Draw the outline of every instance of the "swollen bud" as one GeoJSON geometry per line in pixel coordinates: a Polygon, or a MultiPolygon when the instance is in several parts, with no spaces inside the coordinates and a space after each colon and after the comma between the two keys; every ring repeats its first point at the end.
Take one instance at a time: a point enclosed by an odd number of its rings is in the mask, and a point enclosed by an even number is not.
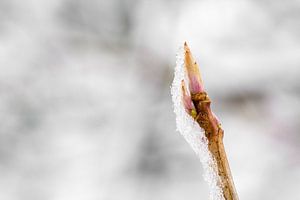
{"type": "Polygon", "coordinates": [[[200,73],[198,64],[197,64],[192,56],[191,52],[186,42],[184,44],[184,58],[185,68],[189,81],[189,89],[192,95],[193,94],[199,93],[204,91],[204,88],[200,73]]]}
{"type": "Polygon", "coordinates": [[[183,79],[181,83],[182,91],[182,99],[184,107],[186,112],[194,118],[196,118],[197,114],[195,107],[192,101],[191,97],[187,92],[184,81],[183,79]]]}

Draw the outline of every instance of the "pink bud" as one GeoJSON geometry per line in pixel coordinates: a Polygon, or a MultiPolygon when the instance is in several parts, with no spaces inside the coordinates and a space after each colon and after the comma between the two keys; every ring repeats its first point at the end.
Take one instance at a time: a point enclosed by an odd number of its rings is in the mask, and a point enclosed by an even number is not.
{"type": "Polygon", "coordinates": [[[191,52],[186,42],[184,43],[185,57],[184,61],[185,65],[185,68],[188,76],[189,82],[189,88],[191,93],[194,94],[199,93],[204,91],[204,88],[200,73],[198,64],[197,64],[192,56],[191,52]]]}
{"type": "Polygon", "coordinates": [[[187,113],[191,115],[191,116],[195,118],[197,113],[196,114],[196,110],[191,98],[191,97],[188,93],[187,95],[187,90],[186,90],[184,81],[182,80],[181,84],[182,88],[182,99],[184,107],[187,113]]]}

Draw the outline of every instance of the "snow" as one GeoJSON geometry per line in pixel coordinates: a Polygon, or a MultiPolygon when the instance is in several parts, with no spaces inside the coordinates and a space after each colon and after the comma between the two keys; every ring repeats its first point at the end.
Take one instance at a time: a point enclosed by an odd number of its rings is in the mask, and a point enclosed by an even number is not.
{"type": "Polygon", "coordinates": [[[216,164],[210,153],[208,149],[208,142],[203,129],[194,121],[192,117],[187,114],[185,110],[182,102],[182,98],[181,81],[186,79],[184,69],[183,51],[183,47],[181,47],[177,55],[176,65],[175,70],[175,74],[171,89],[172,98],[174,105],[174,111],[176,115],[176,121],[177,129],[183,136],[197,155],[201,161],[204,171],[203,175],[209,186],[210,190],[210,200],[220,200],[224,199],[222,194],[222,190],[218,184],[219,180],[219,177],[216,170],[216,164]]]}
{"type": "Polygon", "coordinates": [[[206,89],[213,101],[212,108],[220,119],[225,132],[224,143],[238,195],[242,200],[263,199],[281,200],[286,199],[300,199],[298,190],[300,177],[299,119],[300,113],[300,67],[299,2],[289,1],[284,5],[279,1],[164,1],[150,1],[116,0],[106,1],[80,0],[76,1],[64,0],[1,0],[0,5],[0,101],[1,119],[0,136],[0,199],[15,200],[49,199],[54,200],[154,200],[191,200],[208,199],[210,189],[202,176],[203,170],[199,161],[181,135],[175,132],[176,127],[170,94],[170,87],[173,77],[174,63],[178,45],[187,40],[200,66],[206,89]]]}

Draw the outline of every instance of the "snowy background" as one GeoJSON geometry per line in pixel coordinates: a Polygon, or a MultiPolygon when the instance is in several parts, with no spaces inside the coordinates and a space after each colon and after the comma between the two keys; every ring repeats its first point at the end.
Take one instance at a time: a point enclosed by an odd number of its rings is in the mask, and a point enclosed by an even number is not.
{"type": "Polygon", "coordinates": [[[29,0],[25,1],[11,0],[0,0],[0,196],[1,200],[189,200],[208,199],[208,187],[202,176],[202,169],[197,157],[179,133],[175,131],[175,117],[172,106],[170,90],[178,47],[187,41],[200,66],[206,88],[213,102],[213,109],[221,120],[225,133],[224,140],[236,186],[241,200],[265,199],[280,200],[284,199],[295,200],[300,199],[300,27],[300,1],[294,0],[284,2],[277,0],[229,0],[224,1],[210,0],[160,0],[29,0]]]}

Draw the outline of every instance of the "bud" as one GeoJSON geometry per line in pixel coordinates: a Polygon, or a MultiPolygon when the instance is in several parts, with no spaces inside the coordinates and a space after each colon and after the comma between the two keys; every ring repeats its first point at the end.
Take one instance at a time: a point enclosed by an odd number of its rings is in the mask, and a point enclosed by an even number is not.
{"type": "Polygon", "coordinates": [[[204,91],[204,88],[200,73],[198,64],[197,64],[192,56],[191,52],[186,42],[184,44],[184,55],[185,53],[184,60],[186,72],[189,80],[189,87],[191,94],[194,94],[199,93],[204,91]]]}
{"type": "Polygon", "coordinates": [[[182,99],[184,107],[187,113],[193,117],[194,118],[196,118],[197,114],[195,107],[192,101],[191,97],[187,92],[184,81],[183,79],[181,83],[182,91],[182,99]]]}

